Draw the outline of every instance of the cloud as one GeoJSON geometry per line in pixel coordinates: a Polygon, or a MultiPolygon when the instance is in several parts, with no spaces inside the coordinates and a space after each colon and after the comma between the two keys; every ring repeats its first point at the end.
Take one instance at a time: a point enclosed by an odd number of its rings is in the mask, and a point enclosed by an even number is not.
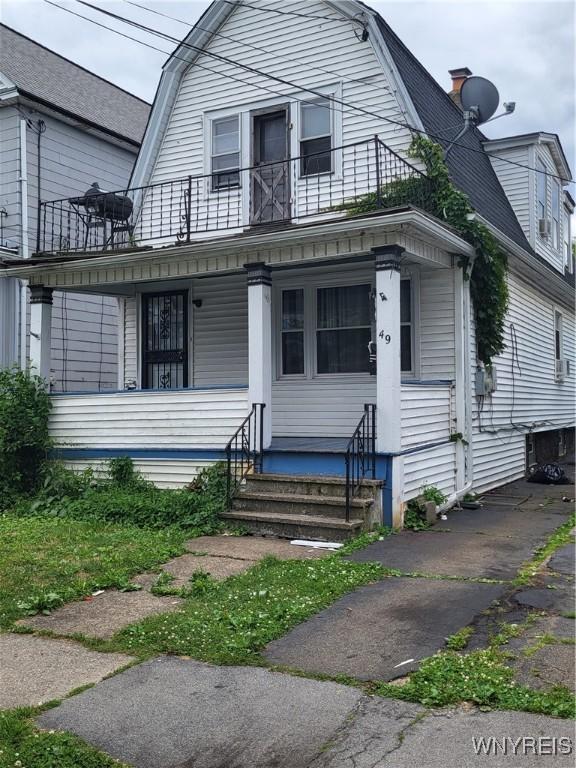
{"type": "MultiPolygon", "coordinates": [[[[574,38],[575,4],[569,0],[532,1],[526,0],[495,2],[491,0],[426,0],[390,2],[372,3],[407,45],[443,87],[449,88],[448,69],[467,65],[474,73],[491,79],[499,89],[503,101],[517,101],[516,113],[486,126],[485,132],[492,137],[542,130],[559,133],[574,173],[576,169],[574,138],[574,38]]],[[[2,20],[25,34],[145,99],[152,101],[163,63],[174,45],[125,26],[69,0],[54,0],[70,9],[147,42],[167,53],[153,51],[38,0],[2,0],[2,20]]],[[[119,0],[93,0],[103,7],[180,38],[186,33],[187,26],[144,11],[119,0]]],[[[209,2],[145,0],[148,7],[193,24],[208,6],[209,2]]]]}

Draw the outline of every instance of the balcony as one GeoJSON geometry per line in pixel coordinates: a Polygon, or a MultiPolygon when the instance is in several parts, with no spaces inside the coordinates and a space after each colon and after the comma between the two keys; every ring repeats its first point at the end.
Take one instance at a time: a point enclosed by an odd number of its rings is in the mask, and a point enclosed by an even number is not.
{"type": "Polygon", "coordinates": [[[431,182],[424,174],[387,146],[377,136],[368,140],[338,147],[328,151],[230,171],[186,177],[142,187],[133,187],[106,193],[95,185],[84,196],[40,203],[37,253],[50,254],[113,251],[191,243],[210,236],[239,234],[268,227],[278,228],[409,206],[430,210],[431,182]]]}

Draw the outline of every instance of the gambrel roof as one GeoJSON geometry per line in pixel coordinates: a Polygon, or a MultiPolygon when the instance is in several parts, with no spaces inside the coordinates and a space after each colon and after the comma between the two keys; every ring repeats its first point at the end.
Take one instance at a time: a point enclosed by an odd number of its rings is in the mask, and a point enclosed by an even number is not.
{"type": "Polygon", "coordinates": [[[0,23],[0,73],[13,84],[19,93],[52,109],[65,113],[91,125],[102,129],[133,144],[139,144],[142,140],[151,106],[146,102],[56,53],[5,25],[0,23]]]}
{"type": "MultiPolygon", "coordinates": [[[[462,111],[398,37],[378,13],[359,0],[324,0],[330,8],[365,25],[378,56],[387,70],[387,76],[393,80],[394,89],[410,124],[445,146],[454,138],[463,122],[462,111]]],[[[478,214],[517,246],[534,255],[482,143],[488,139],[476,128],[464,135],[452,149],[447,161],[451,177],[456,186],[467,195],[478,214]]],[[[154,103],[149,125],[131,182],[134,187],[149,183],[150,175],[178,90],[180,79],[218,29],[235,9],[236,4],[223,0],[215,0],[166,63],[154,103]]]]}

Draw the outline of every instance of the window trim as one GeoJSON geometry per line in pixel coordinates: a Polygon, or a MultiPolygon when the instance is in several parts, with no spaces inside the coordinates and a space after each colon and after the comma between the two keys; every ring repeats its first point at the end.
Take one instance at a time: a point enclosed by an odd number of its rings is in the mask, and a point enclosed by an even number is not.
{"type": "MultiPolygon", "coordinates": [[[[536,192],[537,220],[546,219],[548,212],[548,191],[547,186],[548,172],[544,161],[538,156],[536,163],[536,192]],[[543,191],[543,200],[540,199],[540,191],[543,191]],[[540,182],[543,182],[543,190],[540,189],[540,182]],[[543,205],[543,214],[540,216],[541,209],[541,205],[543,205]]],[[[544,236],[539,233],[538,227],[537,230],[541,239],[545,239],[544,236]]]]}
{"type": "Polygon", "coordinates": [[[560,250],[564,244],[561,241],[561,191],[559,182],[555,180],[552,180],[551,205],[551,223],[552,247],[556,250],[560,250]],[[554,209],[555,198],[557,201],[557,207],[556,212],[554,209]]]}
{"type": "Polygon", "coordinates": [[[556,307],[554,307],[554,335],[553,339],[554,355],[555,362],[566,358],[563,356],[564,350],[563,316],[562,311],[556,307]]]}
{"type": "Polygon", "coordinates": [[[314,99],[305,100],[300,101],[298,111],[299,118],[298,135],[298,156],[300,160],[298,164],[298,179],[305,179],[309,177],[327,176],[335,174],[335,120],[333,102],[330,100],[333,94],[327,94],[324,96],[319,96],[314,99]],[[304,156],[302,150],[302,143],[326,138],[328,135],[330,139],[330,170],[316,173],[303,173],[303,162],[304,156]],[[329,116],[330,122],[330,130],[329,134],[318,134],[313,136],[303,137],[303,129],[304,125],[303,112],[305,108],[311,105],[323,101],[328,101],[329,116]]]}
{"type": "MultiPolygon", "coordinates": [[[[375,295],[375,275],[364,276],[340,275],[316,277],[311,283],[306,275],[274,284],[273,300],[275,305],[273,314],[275,326],[274,337],[275,350],[274,352],[275,376],[274,380],[278,382],[299,380],[306,381],[329,379],[336,377],[353,378],[372,376],[368,372],[330,373],[317,373],[317,339],[316,334],[317,288],[340,287],[367,284],[371,285],[371,292],[375,295]],[[300,289],[304,291],[304,374],[282,374],[282,291],[300,289]]],[[[418,380],[421,368],[420,351],[420,273],[418,269],[402,269],[401,279],[411,279],[412,352],[412,371],[401,371],[401,380],[418,380]]],[[[373,339],[375,335],[375,312],[372,321],[373,339]]]]}
{"type": "Polygon", "coordinates": [[[207,130],[205,134],[206,159],[205,163],[206,167],[207,184],[209,193],[215,195],[230,192],[242,189],[243,148],[243,126],[242,111],[235,109],[232,111],[223,113],[219,112],[207,117],[207,130]],[[233,153],[230,152],[218,154],[214,154],[214,124],[221,121],[228,120],[235,117],[237,119],[238,127],[238,183],[231,185],[219,187],[214,185],[214,177],[219,173],[226,173],[226,169],[220,172],[213,172],[213,158],[233,153]]]}

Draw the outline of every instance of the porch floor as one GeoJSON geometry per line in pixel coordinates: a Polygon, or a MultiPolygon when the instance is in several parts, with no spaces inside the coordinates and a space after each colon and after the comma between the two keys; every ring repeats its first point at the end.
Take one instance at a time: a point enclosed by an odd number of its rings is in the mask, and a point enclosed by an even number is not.
{"type": "Polygon", "coordinates": [[[350,438],[340,437],[273,437],[269,450],[277,451],[296,452],[300,452],[345,453],[350,438]]]}

